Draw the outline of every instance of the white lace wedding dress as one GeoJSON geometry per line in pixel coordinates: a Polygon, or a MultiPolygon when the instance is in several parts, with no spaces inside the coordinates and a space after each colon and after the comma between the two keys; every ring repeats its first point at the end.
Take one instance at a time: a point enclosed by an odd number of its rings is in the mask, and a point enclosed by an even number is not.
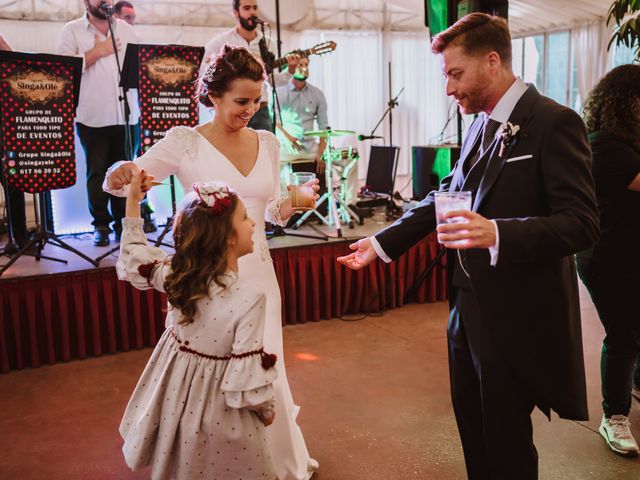
{"type": "MultiPolygon", "coordinates": [[[[191,191],[193,183],[199,181],[220,181],[226,183],[238,192],[246,206],[249,216],[256,222],[254,238],[254,252],[241,258],[239,262],[239,276],[255,283],[267,295],[267,309],[264,333],[264,350],[277,355],[278,359],[276,365],[278,376],[274,384],[276,403],[276,413],[275,422],[267,428],[267,439],[275,472],[280,480],[301,480],[310,478],[317,464],[309,455],[302,433],[295,420],[300,408],[294,403],[286,376],[283,351],[281,308],[281,297],[264,230],[264,220],[282,225],[279,210],[282,200],[280,187],[279,160],[279,142],[273,133],[260,130],[255,132],[259,138],[259,150],[256,164],[247,176],[240,173],[233,164],[204,137],[192,127],[175,127],[168,131],[164,138],[134,162],[160,182],[172,174],[177,177],[185,192],[191,191]]],[[[113,194],[122,196],[125,190],[117,192],[108,190],[105,180],[105,190],[113,194]]],[[[110,170],[118,167],[117,163],[110,170]]]]}

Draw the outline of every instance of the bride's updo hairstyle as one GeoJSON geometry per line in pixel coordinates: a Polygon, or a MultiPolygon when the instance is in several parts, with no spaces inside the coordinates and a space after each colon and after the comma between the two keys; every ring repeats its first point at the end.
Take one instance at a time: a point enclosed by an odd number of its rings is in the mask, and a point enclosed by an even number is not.
{"type": "Polygon", "coordinates": [[[237,47],[226,44],[220,50],[217,56],[213,58],[211,63],[207,69],[198,80],[197,91],[197,97],[200,103],[207,107],[214,107],[208,95],[216,97],[220,97],[230,89],[230,85],[233,80],[240,79],[247,79],[261,82],[266,80],[266,75],[262,64],[246,49],[242,47],[237,47]]]}

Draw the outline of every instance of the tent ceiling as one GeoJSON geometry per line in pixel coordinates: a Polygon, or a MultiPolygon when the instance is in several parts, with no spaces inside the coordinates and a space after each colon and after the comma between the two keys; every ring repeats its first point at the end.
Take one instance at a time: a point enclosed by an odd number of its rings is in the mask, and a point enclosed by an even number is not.
{"type": "MultiPolygon", "coordinates": [[[[306,16],[297,22],[286,27],[295,30],[314,29],[372,29],[389,28],[395,30],[423,30],[424,0],[309,0],[311,6],[306,16]]],[[[556,30],[599,19],[606,15],[611,0],[564,0],[560,2],[553,0],[510,0],[510,26],[514,37],[549,30],[556,30]]],[[[220,27],[233,25],[234,21],[230,11],[230,0],[131,0],[136,7],[139,23],[152,24],[220,27]]],[[[83,0],[0,0],[0,19],[11,19],[65,21],[79,17],[84,10],[83,0]]],[[[281,11],[300,0],[280,0],[281,11]]],[[[269,0],[261,0],[262,4],[269,0]]]]}

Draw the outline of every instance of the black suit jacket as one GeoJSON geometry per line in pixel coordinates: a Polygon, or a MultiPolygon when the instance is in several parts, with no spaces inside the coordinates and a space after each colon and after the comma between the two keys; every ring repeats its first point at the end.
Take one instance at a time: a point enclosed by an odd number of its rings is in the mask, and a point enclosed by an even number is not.
{"type": "MultiPolygon", "coordinates": [[[[591,153],[584,123],[575,112],[539,94],[534,86],[529,86],[508,120],[521,129],[500,157],[500,140],[496,139],[484,155],[489,155],[487,166],[473,202],[473,210],[487,218],[496,220],[499,232],[499,255],[497,265],[491,267],[488,249],[471,249],[464,252],[464,262],[479,304],[484,334],[489,334],[495,346],[533,396],[538,407],[548,415],[551,408],[564,418],[587,420],[586,390],[577,279],[573,254],[590,246],[598,237],[598,216],[590,167],[591,153]]],[[[392,225],[377,234],[376,238],[387,255],[395,259],[436,227],[433,191],[417,206],[392,225]]],[[[462,148],[461,157],[448,177],[443,180],[439,190],[463,190],[462,165],[480,141],[482,122],[479,117],[471,126],[462,148]]],[[[449,250],[449,266],[456,260],[449,250]]]]}

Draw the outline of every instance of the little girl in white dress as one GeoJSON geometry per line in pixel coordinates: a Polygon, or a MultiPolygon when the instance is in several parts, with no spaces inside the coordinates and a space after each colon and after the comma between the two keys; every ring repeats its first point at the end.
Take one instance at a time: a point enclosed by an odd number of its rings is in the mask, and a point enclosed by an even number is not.
{"type": "Polygon", "coordinates": [[[239,197],[225,185],[211,182],[194,184],[195,192],[186,196],[174,224],[176,253],[170,258],[160,249],[147,245],[138,203],[150,185],[150,178],[143,173],[133,177],[128,196],[120,256],[116,266],[119,277],[140,289],[155,288],[168,294],[167,328],[156,347],[131,397],[120,426],[126,463],[135,470],[152,464],[152,479],[275,479],[264,429],[275,419],[273,384],[276,377],[275,356],[264,352],[262,344],[266,299],[264,294],[237,275],[238,258],[253,251],[253,223],[239,197]]]}

